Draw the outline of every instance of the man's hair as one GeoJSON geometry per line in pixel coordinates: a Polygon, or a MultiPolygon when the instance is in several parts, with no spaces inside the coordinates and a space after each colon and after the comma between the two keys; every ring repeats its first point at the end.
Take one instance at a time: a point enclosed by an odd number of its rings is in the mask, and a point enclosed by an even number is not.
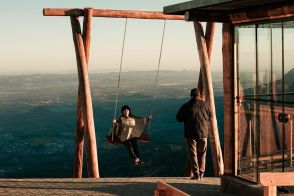
{"type": "Polygon", "coordinates": [[[196,97],[201,95],[199,89],[197,88],[193,88],[190,93],[190,96],[195,98],[196,97]]]}
{"type": "Polygon", "coordinates": [[[124,110],[125,111],[127,108],[131,114],[131,110],[129,106],[128,105],[124,105],[123,107],[122,105],[121,112],[122,114],[124,110]]]}

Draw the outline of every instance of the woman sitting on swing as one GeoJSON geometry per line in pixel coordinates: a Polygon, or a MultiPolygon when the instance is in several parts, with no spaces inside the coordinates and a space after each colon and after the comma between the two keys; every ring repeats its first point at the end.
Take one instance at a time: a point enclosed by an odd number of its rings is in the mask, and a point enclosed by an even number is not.
{"type": "Polygon", "coordinates": [[[137,142],[137,140],[143,133],[146,127],[149,120],[151,120],[151,116],[145,117],[140,118],[133,115],[129,106],[128,105],[124,105],[121,109],[121,117],[117,120],[113,120],[113,130],[115,135],[126,147],[135,165],[142,165],[144,162],[141,160],[137,142]]]}

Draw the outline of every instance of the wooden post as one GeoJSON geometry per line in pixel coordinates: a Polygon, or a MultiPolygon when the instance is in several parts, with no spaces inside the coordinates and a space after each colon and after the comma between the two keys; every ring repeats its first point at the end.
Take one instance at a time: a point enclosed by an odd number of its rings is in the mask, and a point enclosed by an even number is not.
{"type": "Polygon", "coordinates": [[[223,174],[224,167],[223,162],[222,152],[220,144],[217,123],[215,108],[214,99],[214,95],[212,83],[211,74],[209,63],[209,59],[207,47],[202,26],[199,22],[194,22],[194,26],[195,30],[197,44],[199,57],[201,66],[201,72],[202,76],[203,86],[206,92],[207,100],[209,103],[211,109],[212,119],[211,121],[210,138],[211,149],[212,153],[215,176],[219,176],[223,174]]]}
{"type": "MultiPolygon", "coordinates": [[[[78,178],[82,178],[83,159],[84,139],[85,132],[84,127],[84,122],[82,109],[81,100],[80,86],[79,84],[78,90],[77,111],[76,132],[75,156],[74,169],[74,173],[73,177],[78,178]]],[[[90,48],[91,35],[92,27],[92,19],[93,9],[91,8],[85,8],[85,13],[83,25],[83,37],[84,47],[87,65],[87,67],[89,62],[90,48]]],[[[89,171],[89,167],[87,167],[88,169],[89,171]]],[[[88,174],[90,173],[88,170],[88,174]]],[[[89,162],[88,160],[87,163],[89,162]]]]}
{"type": "Polygon", "coordinates": [[[83,24],[83,39],[85,51],[87,66],[89,62],[90,50],[91,36],[92,28],[92,22],[93,8],[85,8],[84,12],[85,14],[83,24]]]}
{"type": "Polygon", "coordinates": [[[89,177],[93,177],[97,178],[99,177],[98,162],[97,151],[95,131],[92,104],[90,88],[90,84],[88,76],[88,72],[87,63],[84,44],[83,38],[81,34],[81,30],[78,18],[79,17],[71,16],[71,22],[73,34],[73,39],[75,47],[77,60],[77,64],[79,80],[80,93],[82,110],[82,114],[84,122],[84,128],[85,134],[88,134],[87,148],[88,156],[89,156],[88,169],[89,177]]]}
{"type": "Polygon", "coordinates": [[[264,194],[262,195],[267,196],[276,196],[277,194],[277,187],[275,186],[265,186],[264,189],[264,194]]]}
{"type": "Polygon", "coordinates": [[[74,171],[73,178],[82,178],[83,159],[84,140],[84,136],[85,132],[84,127],[84,122],[82,114],[81,98],[80,87],[79,85],[78,90],[77,107],[76,116],[77,114],[76,127],[76,131],[75,150],[74,171]]]}
{"type": "MultiPolygon", "coordinates": [[[[205,37],[207,50],[208,55],[209,59],[209,63],[211,59],[212,48],[213,44],[213,40],[215,29],[215,23],[208,22],[206,25],[205,37]]],[[[202,97],[204,94],[203,83],[202,79],[201,70],[199,73],[198,85],[198,89],[200,90],[202,97]]]]}
{"type": "MultiPolygon", "coordinates": [[[[208,22],[206,25],[205,37],[207,49],[208,56],[210,62],[211,56],[213,43],[213,39],[215,30],[215,23],[208,22]]],[[[202,97],[205,93],[204,94],[203,84],[201,71],[200,69],[198,81],[198,87],[197,87],[200,91],[202,97]]],[[[187,158],[186,165],[186,176],[190,177],[191,176],[193,175],[192,172],[190,164],[187,158]]]]}
{"type": "Polygon", "coordinates": [[[233,175],[235,170],[235,166],[234,165],[235,161],[235,157],[233,152],[235,152],[234,137],[234,108],[234,61],[233,57],[234,51],[233,45],[234,41],[234,36],[233,25],[228,23],[223,23],[223,28],[222,32],[223,36],[222,35],[223,41],[222,49],[223,55],[223,68],[224,102],[224,158],[224,170],[225,174],[229,175],[233,175]]]}

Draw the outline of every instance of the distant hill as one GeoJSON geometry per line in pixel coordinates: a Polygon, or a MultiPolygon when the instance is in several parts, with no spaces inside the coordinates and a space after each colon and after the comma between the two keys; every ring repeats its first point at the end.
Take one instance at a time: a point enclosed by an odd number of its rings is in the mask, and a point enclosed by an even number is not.
{"type": "MultiPolygon", "coordinates": [[[[46,75],[34,75],[0,76],[0,106],[19,104],[17,105],[23,105],[63,104],[75,103],[77,94],[78,84],[78,78],[77,74],[50,74],[46,75]]],[[[199,72],[195,72],[186,70],[182,71],[167,71],[163,70],[159,72],[157,91],[156,94],[156,98],[183,97],[187,97],[190,89],[196,86],[198,81],[199,72]]],[[[137,96],[152,97],[153,95],[156,72],[154,71],[134,71],[132,72],[122,72],[121,76],[120,91],[119,89],[120,98],[129,98],[133,96],[137,96]]],[[[114,72],[110,73],[97,73],[89,75],[91,84],[92,99],[95,101],[103,101],[107,102],[112,101],[115,99],[118,77],[118,73],[114,72]]],[[[222,95],[222,73],[212,73],[213,83],[215,91],[215,95],[222,95]]]]}

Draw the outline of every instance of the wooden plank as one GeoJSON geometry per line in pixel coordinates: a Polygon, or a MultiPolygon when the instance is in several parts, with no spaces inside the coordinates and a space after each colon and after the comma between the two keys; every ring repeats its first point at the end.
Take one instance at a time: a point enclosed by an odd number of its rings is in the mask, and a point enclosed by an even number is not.
{"type": "Polygon", "coordinates": [[[91,100],[90,84],[88,76],[88,71],[86,58],[84,45],[79,22],[78,17],[71,17],[71,21],[73,36],[77,60],[77,64],[79,80],[80,92],[81,97],[81,101],[85,132],[88,134],[87,149],[90,163],[88,163],[89,167],[89,172],[90,170],[89,177],[99,178],[98,162],[97,151],[95,131],[93,114],[92,99],[91,100]]]}
{"type": "MultiPolygon", "coordinates": [[[[84,141],[84,134],[85,136],[84,127],[84,122],[82,108],[81,102],[81,98],[80,85],[78,88],[77,110],[77,112],[76,131],[75,152],[74,173],[73,177],[78,178],[82,178],[83,159],[84,141]]],[[[85,15],[83,25],[83,37],[84,47],[86,58],[87,66],[88,68],[88,66],[90,51],[91,34],[92,30],[92,19],[93,9],[91,8],[85,8],[85,15]]]]}
{"type": "Polygon", "coordinates": [[[212,82],[211,73],[209,63],[209,59],[207,51],[206,43],[202,26],[199,22],[194,22],[194,27],[195,31],[198,50],[199,58],[200,60],[202,80],[203,82],[203,86],[206,92],[206,101],[209,103],[211,110],[212,117],[211,122],[211,127],[209,135],[210,135],[209,138],[211,146],[212,155],[215,174],[215,176],[219,176],[223,174],[224,164],[223,166],[223,161],[222,152],[219,139],[219,135],[216,116],[213,87],[212,82]]]}
{"type": "Polygon", "coordinates": [[[157,184],[154,194],[154,196],[164,196],[162,195],[167,196],[189,196],[188,194],[168,184],[164,182],[159,180],[158,182],[157,180],[157,184]]]}
{"type": "Polygon", "coordinates": [[[231,20],[233,24],[250,23],[254,23],[267,20],[277,20],[292,17],[294,17],[294,7],[293,2],[289,2],[288,5],[275,4],[269,6],[259,7],[259,9],[253,9],[246,11],[230,14],[230,20],[231,20]]]}
{"type": "Polygon", "coordinates": [[[222,37],[223,41],[222,45],[223,59],[223,68],[224,102],[224,158],[224,170],[225,174],[230,175],[234,175],[234,161],[235,157],[233,152],[235,152],[234,137],[234,81],[234,61],[233,57],[234,53],[233,45],[234,41],[233,26],[228,23],[223,23],[222,37]]]}
{"type": "Polygon", "coordinates": [[[289,186],[294,185],[294,172],[261,172],[260,175],[260,183],[264,186],[289,186]]]}
{"type": "MultiPolygon", "coordinates": [[[[184,20],[184,16],[180,15],[167,15],[157,11],[145,11],[125,10],[118,10],[98,9],[93,9],[93,17],[100,17],[121,18],[125,18],[146,19],[153,19],[174,20],[184,20]]],[[[46,16],[84,16],[84,10],[80,9],[76,9],[52,8],[44,8],[43,11],[43,15],[46,16]]]]}

